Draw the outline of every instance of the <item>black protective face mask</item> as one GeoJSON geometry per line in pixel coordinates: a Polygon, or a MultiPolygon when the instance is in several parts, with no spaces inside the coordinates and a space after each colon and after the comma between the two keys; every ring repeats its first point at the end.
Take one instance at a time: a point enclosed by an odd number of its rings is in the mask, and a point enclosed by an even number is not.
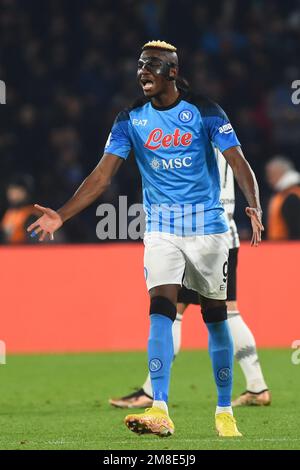
{"type": "Polygon", "coordinates": [[[156,57],[148,57],[144,59],[139,59],[138,64],[138,71],[140,71],[143,67],[154,75],[159,75],[163,76],[167,79],[169,80],[173,80],[176,78],[174,77],[170,77],[170,69],[177,66],[176,65],[176,64],[170,62],[166,62],[156,57]]]}

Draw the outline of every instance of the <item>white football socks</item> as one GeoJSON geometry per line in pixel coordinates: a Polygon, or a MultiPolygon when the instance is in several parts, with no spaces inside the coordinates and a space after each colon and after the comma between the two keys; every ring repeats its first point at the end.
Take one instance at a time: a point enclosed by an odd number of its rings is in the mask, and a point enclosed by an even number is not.
{"type": "Polygon", "coordinates": [[[169,414],[168,411],[168,407],[166,402],[164,401],[162,401],[154,400],[152,406],[160,409],[164,411],[167,415],[169,414]]]}
{"type": "Polygon", "coordinates": [[[230,414],[233,415],[232,407],[230,406],[223,407],[219,406],[216,407],[216,411],[215,413],[216,415],[222,413],[224,413],[225,412],[230,414]]]}
{"type": "Polygon", "coordinates": [[[234,346],[234,351],[235,357],[239,363],[245,376],[247,385],[246,386],[247,390],[251,392],[258,393],[268,388],[265,382],[259,361],[254,337],[248,326],[246,324],[238,311],[228,311],[228,324],[232,335],[234,346]]]}

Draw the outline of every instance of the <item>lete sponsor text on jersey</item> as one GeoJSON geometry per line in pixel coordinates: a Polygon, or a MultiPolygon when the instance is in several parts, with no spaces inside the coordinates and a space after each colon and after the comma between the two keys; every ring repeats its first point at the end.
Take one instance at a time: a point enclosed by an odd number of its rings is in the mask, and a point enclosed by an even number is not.
{"type": "Polygon", "coordinates": [[[154,128],[150,133],[144,146],[145,147],[151,150],[156,150],[162,147],[165,148],[182,146],[186,147],[190,146],[192,142],[193,134],[188,132],[181,134],[180,129],[176,128],[173,133],[168,134],[164,134],[162,128],[154,128]]]}

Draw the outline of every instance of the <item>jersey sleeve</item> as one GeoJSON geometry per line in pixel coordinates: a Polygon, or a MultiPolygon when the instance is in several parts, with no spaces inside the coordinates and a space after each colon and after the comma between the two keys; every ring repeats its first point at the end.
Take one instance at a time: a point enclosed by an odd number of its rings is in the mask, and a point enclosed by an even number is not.
{"type": "Polygon", "coordinates": [[[210,139],[217,148],[222,152],[231,147],[236,146],[240,146],[240,143],[234,130],[226,114],[220,106],[212,101],[208,101],[205,106],[201,108],[201,113],[204,125],[210,139]]]}
{"type": "Polygon", "coordinates": [[[104,150],[105,153],[109,153],[117,156],[126,160],[129,154],[132,147],[132,143],[130,138],[129,131],[130,120],[128,111],[124,110],[117,115],[106,143],[104,150]]]}

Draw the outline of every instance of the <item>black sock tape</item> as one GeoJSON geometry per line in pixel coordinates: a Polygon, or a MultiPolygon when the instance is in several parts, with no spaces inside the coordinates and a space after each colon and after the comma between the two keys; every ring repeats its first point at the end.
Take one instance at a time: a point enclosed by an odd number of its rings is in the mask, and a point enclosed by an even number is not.
{"type": "Polygon", "coordinates": [[[160,314],[165,316],[169,318],[173,321],[175,320],[177,312],[176,306],[167,298],[163,296],[156,296],[151,299],[150,308],[150,315],[153,314],[160,314]]]}
{"type": "Polygon", "coordinates": [[[205,323],[214,323],[223,321],[227,320],[227,308],[226,303],[224,306],[202,309],[202,313],[203,319],[205,323]]]}

